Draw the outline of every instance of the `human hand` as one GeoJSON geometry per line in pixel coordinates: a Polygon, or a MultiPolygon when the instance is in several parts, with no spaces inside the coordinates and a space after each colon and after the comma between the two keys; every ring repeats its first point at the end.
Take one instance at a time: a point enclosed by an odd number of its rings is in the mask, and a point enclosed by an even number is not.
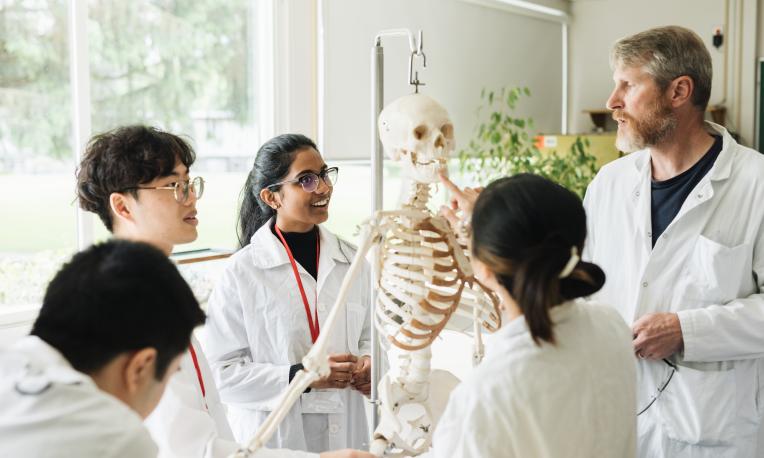
{"type": "Polygon", "coordinates": [[[358,359],[355,370],[353,372],[353,377],[351,381],[352,387],[368,397],[370,395],[371,387],[371,361],[370,356],[364,355],[358,359]]]}
{"type": "Polygon", "coordinates": [[[440,213],[443,217],[447,219],[454,230],[458,229],[469,224],[471,218],[474,205],[480,193],[484,189],[481,187],[460,189],[441,172],[439,175],[440,180],[445,186],[451,194],[449,202],[449,206],[441,206],[440,213]]]}
{"type": "Polygon", "coordinates": [[[651,313],[641,317],[632,325],[633,335],[633,347],[636,356],[643,359],[658,360],[666,358],[683,349],[683,337],[679,319],[677,313],[651,313]]]}
{"type": "Polygon", "coordinates": [[[330,371],[329,375],[311,384],[310,387],[316,389],[324,389],[335,388],[342,389],[347,387],[351,380],[358,358],[351,354],[330,354],[328,357],[330,371]]]}
{"type": "Polygon", "coordinates": [[[321,453],[319,456],[321,458],[377,458],[372,454],[367,452],[356,450],[347,449],[343,450],[333,451],[321,453]]]}

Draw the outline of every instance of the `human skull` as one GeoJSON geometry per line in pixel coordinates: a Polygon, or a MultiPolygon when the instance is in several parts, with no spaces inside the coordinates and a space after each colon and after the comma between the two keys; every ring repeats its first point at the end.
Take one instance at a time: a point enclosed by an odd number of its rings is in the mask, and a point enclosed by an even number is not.
{"type": "Polygon", "coordinates": [[[432,98],[421,94],[410,94],[397,99],[385,107],[379,116],[378,127],[381,141],[389,157],[394,160],[402,160],[404,173],[417,182],[426,183],[438,182],[438,171],[445,170],[447,161],[454,148],[454,131],[452,122],[446,110],[432,98]]]}

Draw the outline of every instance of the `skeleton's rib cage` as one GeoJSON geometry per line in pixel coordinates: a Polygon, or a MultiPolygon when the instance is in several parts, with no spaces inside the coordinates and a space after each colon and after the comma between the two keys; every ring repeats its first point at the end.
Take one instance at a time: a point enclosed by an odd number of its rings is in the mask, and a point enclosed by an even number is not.
{"type": "Polygon", "coordinates": [[[454,238],[441,218],[432,216],[425,212],[415,216],[410,212],[389,212],[384,214],[380,229],[386,229],[379,252],[381,267],[380,272],[378,300],[375,317],[377,327],[390,343],[404,350],[413,351],[428,347],[446,326],[453,314],[472,321],[474,316],[473,309],[478,309],[478,318],[484,328],[492,333],[499,327],[499,316],[497,312],[495,298],[487,293],[475,279],[459,265],[455,251],[463,251],[463,246],[453,244],[454,238]],[[472,290],[473,284],[477,291],[472,290]]]}

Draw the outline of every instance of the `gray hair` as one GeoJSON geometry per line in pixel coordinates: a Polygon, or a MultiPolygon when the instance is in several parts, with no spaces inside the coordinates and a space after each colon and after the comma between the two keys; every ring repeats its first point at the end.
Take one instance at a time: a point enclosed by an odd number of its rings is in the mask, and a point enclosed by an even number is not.
{"type": "Polygon", "coordinates": [[[681,76],[689,76],[694,84],[692,103],[703,112],[706,108],[710,97],[712,81],[712,66],[710,54],[702,40],[694,31],[678,26],[666,26],[650,29],[621,39],[614,44],[610,56],[611,69],[618,66],[641,67],[654,78],[661,90],[665,90],[674,79],[681,76]]]}

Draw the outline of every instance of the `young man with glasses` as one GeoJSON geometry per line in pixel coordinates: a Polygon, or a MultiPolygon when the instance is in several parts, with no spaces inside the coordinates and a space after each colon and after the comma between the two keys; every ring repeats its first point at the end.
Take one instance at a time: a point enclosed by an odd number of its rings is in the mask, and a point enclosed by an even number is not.
{"type": "MultiPolygon", "coordinates": [[[[176,135],[147,126],[127,126],[94,136],[89,143],[77,173],[77,189],[80,206],[84,209],[96,213],[116,238],[147,242],[159,248],[168,256],[175,245],[192,242],[197,238],[197,219],[196,202],[203,195],[204,179],[190,177],[190,169],[196,155],[188,143],[176,135]]],[[[160,457],[225,457],[241,447],[234,440],[207,361],[198,342],[192,335],[191,343],[181,362],[179,371],[171,380],[159,406],[147,420],[147,426],[160,447],[160,457]]],[[[315,455],[289,451],[264,450],[258,457],[306,457],[315,455]]],[[[353,451],[326,456],[355,456],[353,451]]]]}

